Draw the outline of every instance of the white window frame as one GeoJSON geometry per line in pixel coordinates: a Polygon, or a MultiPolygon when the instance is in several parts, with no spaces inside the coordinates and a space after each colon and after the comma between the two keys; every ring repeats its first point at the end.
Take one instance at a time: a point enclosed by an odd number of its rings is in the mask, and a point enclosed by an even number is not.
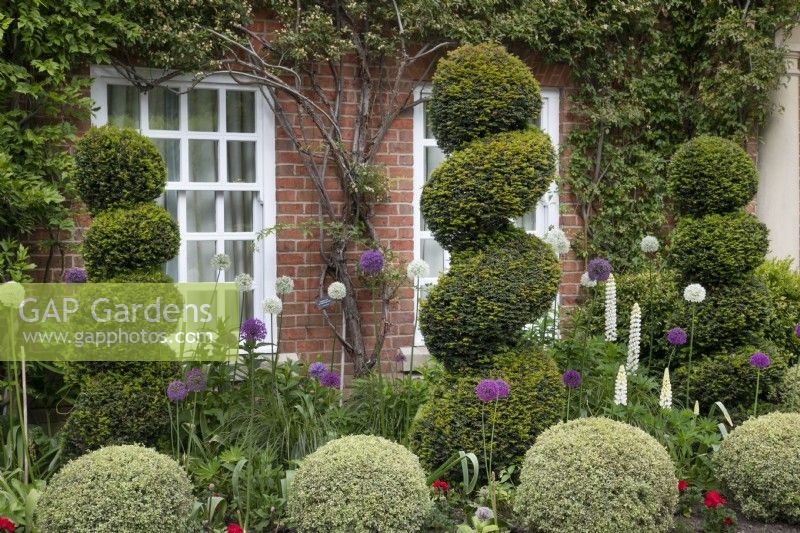
{"type": "MultiPolygon", "coordinates": [[[[276,226],[275,128],[273,114],[267,101],[256,89],[240,85],[230,75],[214,74],[197,83],[188,76],[177,76],[163,85],[180,90],[180,122],[178,130],[150,130],[147,93],[139,93],[140,120],[138,130],[145,136],[155,139],[178,139],[180,143],[180,181],[167,181],[166,191],[251,191],[257,193],[253,216],[253,232],[187,232],[186,194],[178,194],[177,216],[180,229],[181,244],[178,256],[178,281],[186,281],[188,277],[188,257],[186,241],[217,241],[216,253],[224,253],[224,241],[254,241],[259,230],[276,226]],[[229,133],[224,131],[226,124],[225,89],[255,92],[256,128],[254,133],[229,133]],[[185,94],[190,88],[218,90],[217,120],[218,128],[217,132],[188,131],[188,99],[185,94]],[[189,182],[189,138],[200,140],[216,140],[218,149],[218,182],[189,182]],[[255,183],[227,183],[227,141],[256,141],[255,183]]],[[[258,243],[253,259],[254,291],[254,315],[263,318],[263,311],[259,304],[265,297],[273,295],[277,273],[277,247],[274,232],[258,243]]],[[[108,123],[107,94],[109,85],[131,85],[111,66],[92,66],[89,73],[92,78],[91,95],[96,107],[91,125],[100,126],[108,123]]],[[[216,197],[216,229],[224,228],[224,194],[216,197]]],[[[158,78],[161,71],[138,68],[137,73],[145,77],[158,78]]],[[[221,281],[232,281],[237,272],[222,272],[221,281]]]]}

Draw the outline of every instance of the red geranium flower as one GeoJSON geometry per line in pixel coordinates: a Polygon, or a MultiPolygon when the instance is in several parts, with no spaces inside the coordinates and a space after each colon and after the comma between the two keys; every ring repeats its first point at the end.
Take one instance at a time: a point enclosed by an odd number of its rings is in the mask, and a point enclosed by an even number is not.
{"type": "Polygon", "coordinates": [[[713,490],[706,493],[704,501],[704,505],[709,508],[715,508],[718,506],[723,505],[727,503],[727,500],[718,492],[713,490]]]}
{"type": "Polygon", "coordinates": [[[723,520],[723,523],[728,526],[732,526],[733,525],[733,521],[731,517],[726,516],[723,520]]]}
{"type": "Polygon", "coordinates": [[[682,492],[688,489],[689,485],[687,481],[683,480],[679,480],[677,485],[679,492],[682,492]]]}
{"type": "Polygon", "coordinates": [[[14,533],[16,529],[15,524],[9,519],[5,517],[0,517],[0,531],[5,531],[10,533],[14,533]]]}
{"type": "Polygon", "coordinates": [[[244,531],[239,524],[235,523],[231,523],[227,525],[227,533],[244,533],[244,531]]]}
{"type": "Polygon", "coordinates": [[[434,489],[438,491],[445,492],[449,491],[450,488],[446,482],[441,480],[436,480],[432,485],[434,489]]]}

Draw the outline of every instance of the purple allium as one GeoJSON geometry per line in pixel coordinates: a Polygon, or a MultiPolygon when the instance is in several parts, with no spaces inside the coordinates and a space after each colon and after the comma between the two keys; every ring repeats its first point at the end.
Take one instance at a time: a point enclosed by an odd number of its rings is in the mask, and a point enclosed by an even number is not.
{"type": "Polygon", "coordinates": [[[572,369],[567,369],[569,370],[565,371],[562,377],[562,382],[566,387],[571,389],[578,388],[581,383],[581,377],[580,373],[576,370],[572,369]]]}
{"type": "Polygon", "coordinates": [[[207,386],[207,377],[201,368],[190,368],[185,375],[185,383],[186,387],[189,392],[201,392],[205,390],[207,386]]]}
{"type": "Polygon", "coordinates": [[[189,392],[187,386],[183,381],[179,380],[175,380],[170,383],[167,387],[166,393],[169,400],[174,402],[178,402],[184,400],[187,396],[189,392]]]}
{"type": "Polygon", "coordinates": [[[243,340],[251,342],[264,340],[267,335],[267,331],[265,323],[259,319],[255,318],[251,318],[243,322],[240,329],[240,336],[243,340]]]}
{"type": "Polygon", "coordinates": [[[749,360],[750,364],[759,369],[764,369],[770,366],[771,362],[770,358],[766,354],[762,352],[756,352],[751,356],[749,360]]]}
{"type": "Polygon", "coordinates": [[[479,521],[484,522],[491,520],[494,516],[492,509],[484,506],[479,506],[475,512],[475,516],[479,521]]]}
{"type": "Polygon", "coordinates": [[[86,270],[82,268],[69,268],[64,271],[62,278],[65,283],[87,283],[88,277],[86,270]]]}
{"type": "Polygon", "coordinates": [[[508,383],[502,379],[495,380],[497,388],[498,395],[498,399],[504,399],[508,397],[510,393],[510,387],[508,383]]]}
{"type": "Polygon", "coordinates": [[[610,274],[614,271],[609,261],[602,258],[594,258],[589,262],[587,270],[589,277],[592,281],[607,281],[610,274]]]}
{"type": "Polygon", "coordinates": [[[670,345],[675,346],[681,346],[686,344],[688,339],[686,331],[679,327],[676,327],[669,330],[666,335],[667,340],[670,345]]]}
{"type": "Polygon", "coordinates": [[[795,326],[795,335],[800,338],[800,323],[795,326]]]}
{"type": "Polygon", "coordinates": [[[384,266],[384,257],[382,252],[378,249],[366,250],[361,256],[359,262],[361,270],[366,274],[373,275],[380,273],[384,266]]]}
{"type": "Polygon", "coordinates": [[[331,388],[339,388],[341,384],[340,378],[338,374],[334,372],[326,371],[320,376],[319,380],[320,384],[324,387],[331,388]]]}
{"type": "Polygon", "coordinates": [[[402,363],[406,361],[407,359],[406,357],[401,350],[398,349],[397,353],[396,353],[394,358],[395,362],[402,363]]]}
{"type": "Polygon", "coordinates": [[[321,362],[313,362],[309,367],[308,372],[308,376],[317,379],[321,378],[328,370],[328,366],[321,362]]]}
{"type": "Polygon", "coordinates": [[[484,402],[490,402],[499,398],[500,392],[498,388],[498,384],[496,380],[488,379],[482,379],[477,385],[475,389],[475,393],[478,399],[484,402]]]}

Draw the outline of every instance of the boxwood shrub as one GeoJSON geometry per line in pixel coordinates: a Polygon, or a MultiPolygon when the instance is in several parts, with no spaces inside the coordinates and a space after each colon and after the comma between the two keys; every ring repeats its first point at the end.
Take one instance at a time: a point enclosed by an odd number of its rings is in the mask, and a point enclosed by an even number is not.
{"type": "Polygon", "coordinates": [[[755,275],[765,286],[768,292],[770,301],[774,311],[765,334],[768,339],[779,347],[782,352],[792,356],[795,362],[800,358],[800,341],[794,329],[800,320],[800,274],[793,268],[791,259],[766,261],[756,269],[755,275]]]}
{"type": "Polygon", "coordinates": [[[790,412],[800,412],[800,365],[796,364],[785,372],[779,387],[779,397],[782,410],[790,412]]]}

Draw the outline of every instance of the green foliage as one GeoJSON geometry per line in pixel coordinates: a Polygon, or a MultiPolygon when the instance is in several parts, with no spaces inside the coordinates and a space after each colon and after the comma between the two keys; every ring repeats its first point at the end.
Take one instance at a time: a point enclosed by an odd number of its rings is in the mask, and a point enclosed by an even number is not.
{"type": "Polygon", "coordinates": [[[527,235],[524,231],[514,228],[491,236],[492,241],[479,250],[462,252],[454,256],[449,270],[428,293],[428,297],[421,305],[419,322],[429,350],[449,370],[484,365],[489,362],[488,357],[503,346],[512,346],[522,337],[522,327],[531,323],[548,309],[556,292],[560,275],[559,267],[551,247],[536,237],[527,235]]]}
{"type": "Polygon", "coordinates": [[[37,517],[38,527],[43,531],[92,531],[100,533],[131,533],[151,530],[157,524],[157,528],[170,531],[188,531],[193,501],[190,482],[185,472],[174,460],[153,450],[139,446],[127,445],[106,447],[70,462],[52,478],[38,504],[37,517]]]}
{"type": "Polygon", "coordinates": [[[536,127],[523,131],[502,133],[472,142],[454,153],[435,169],[422,194],[421,209],[426,222],[438,242],[448,249],[464,249],[482,237],[510,225],[509,219],[522,216],[535,206],[555,177],[555,154],[549,137],[536,127]]]}
{"type": "Polygon", "coordinates": [[[176,255],[180,245],[180,237],[178,227],[166,210],[154,204],[142,204],[129,208],[121,208],[104,211],[94,218],[92,225],[86,234],[83,246],[83,255],[90,277],[94,280],[102,280],[134,270],[150,269],[160,265],[176,255]]]}
{"type": "Polygon", "coordinates": [[[30,281],[29,271],[35,268],[35,264],[31,263],[27,248],[18,242],[11,240],[0,240],[0,283],[11,281],[15,281],[21,283],[30,281]]]}
{"type": "Polygon", "coordinates": [[[469,141],[502,132],[521,130],[537,119],[542,104],[539,85],[526,65],[516,57],[510,54],[501,46],[494,44],[482,44],[471,46],[463,46],[449,53],[446,58],[440,60],[433,78],[433,87],[429,110],[432,130],[439,147],[447,153],[460,149],[469,141]]]}
{"type": "Polygon", "coordinates": [[[765,334],[766,338],[777,346],[782,352],[792,356],[795,362],[800,356],[800,340],[795,333],[795,327],[800,321],[800,274],[792,268],[792,262],[789,258],[784,260],[770,260],[765,262],[756,270],[755,275],[766,286],[773,309],[773,313],[765,334]]]}
{"type": "Polygon", "coordinates": [[[540,433],[557,421],[564,409],[564,393],[558,370],[553,359],[539,348],[530,346],[499,354],[492,358],[493,365],[484,372],[472,371],[446,372],[433,382],[429,400],[420,410],[413,424],[410,438],[411,446],[427,469],[432,470],[442,464],[454,453],[459,451],[472,452],[480,456],[483,450],[482,415],[488,424],[494,423],[495,438],[492,450],[493,464],[499,468],[520,464],[525,453],[540,433]],[[488,377],[504,379],[509,385],[511,392],[508,398],[498,401],[496,413],[494,404],[486,406],[475,397],[475,387],[480,380],[488,377]]]}
{"type": "Polygon", "coordinates": [[[800,412],[800,365],[794,365],[785,372],[779,387],[779,395],[781,407],[786,411],[791,412],[800,412]]]}
{"type": "Polygon", "coordinates": [[[744,206],[754,197],[758,186],[758,175],[754,162],[740,145],[727,139],[706,135],[701,135],[690,140],[680,146],[673,156],[667,168],[670,192],[678,213],[685,215],[701,216],[732,211],[744,206]]]}
{"type": "Polygon", "coordinates": [[[91,129],[77,143],[75,155],[76,165],[76,187],[82,199],[88,207],[91,213],[96,214],[102,210],[120,207],[131,207],[136,204],[153,201],[161,195],[166,184],[166,165],[157,148],[152,141],[133,129],[120,129],[110,125],[91,129]]]}
{"type": "Polygon", "coordinates": [[[677,482],[669,456],[666,451],[657,441],[640,429],[604,418],[585,418],[557,425],[542,433],[525,457],[514,509],[530,529],[543,532],[578,533],[589,531],[622,531],[665,532],[671,529],[673,516],[677,503],[677,482]]]}
{"type": "Polygon", "coordinates": [[[738,284],[752,276],[752,270],[762,263],[769,246],[768,233],[766,226],[752,215],[739,210],[728,213],[706,215],[698,218],[690,217],[681,218],[671,235],[671,252],[669,261],[678,271],[686,283],[700,283],[707,287],[711,285],[738,284]]]}
{"type": "Polygon", "coordinates": [[[372,531],[384,531],[416,533],[420,530],[431,508],[427,483],[417,457],[400,445],[376,436],[353,435],[329,442],[307,457],[301,464],[292,482],[288,505],[289,515],[299,532],[351,531],[355,533],[366,533],[372,531]]]}
{"type": "Polygon", "coordinates": [[[742,513],[747,517],[771,522],[780,520],[795,524],[800,522],[800,507],[796,504],[800,499],[800,478],[797,474],[800,469],[800,413],[771,413],[745,422],[731,432],[723,442],[716,456],[719,478],[734,499],[741,507],[742,513]]]}

